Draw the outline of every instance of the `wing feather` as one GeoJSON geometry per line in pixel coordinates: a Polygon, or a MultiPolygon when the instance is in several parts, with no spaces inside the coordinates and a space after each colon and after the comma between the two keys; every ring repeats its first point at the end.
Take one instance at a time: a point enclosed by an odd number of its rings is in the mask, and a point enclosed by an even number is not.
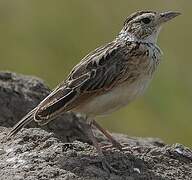
{"type": "Polygon", "coordinates": [[[127,70],[127,58],[126,53],[127,49],[126,45],[117,44],[117,42],[113,42],[102,47],[97,49],[93,52],[86,56],[71,72],[66,80],[61,84],[40,104],[36,113],[36,120],[39,121],[45,120],[55,116],[63,112],[68,111],[78,106],[89,98],[98,94],[104,93],[109,90],[115,86],[121,81],[127,70]]]}
{"type": "Polygon", "coordinates": [[[144,55],[148,56],[147,50],[140,48],[140,43],[134,42],[119,42],[115,40],[110,43],[97,49],[89,54],[84,58],[73,68],[71,72],[68,76],[66,80],[56,87],[51,94],[47,97],[33,110],[28,114],[14,127],[10,133],[10,136],[15,133],[24,126],[34,119],[36,121],[41,125],[45,124],[59,115],[65,112],[73,109],[88,101],[88,99],[93,97],[99,94],[105,93],[115,87],[126,81],[129,79],[130,81],[136,78],[138,74],[137,69],[138,64],[145,64],[144,59],[144,55]],[[142,56],[142,58],[138,58],[138,56],[142,56]],[[139,59],[142,62],[138,62],[139,59]]]}

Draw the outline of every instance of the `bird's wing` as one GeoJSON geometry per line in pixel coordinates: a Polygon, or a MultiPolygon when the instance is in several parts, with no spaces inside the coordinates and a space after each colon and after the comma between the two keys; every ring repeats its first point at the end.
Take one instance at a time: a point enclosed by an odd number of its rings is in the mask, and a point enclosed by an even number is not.
{"type": "Polygon", "coordinates": [[[131,67],[131,63],[129,66],[128,63],[129,59],[128,52],[134,49],[136,45],[134,44],[130,45],[114,42],[113,42],[97,49],[88,55],[72,70],[67,79],[63,82],[38,106],[38,110],[36,111],[35,120],[43,124],[47,122],[47,120],[54,117],[59,114],[63,112],[68,111],[78,106],[82,103],[86,101],[90,98],[96,95],[104,93],[110,90],[122,82],[127,78],[127,72],[129,72],[129,67],[131,67]]]}
{"type": "Polygon", "coordinates": [[[90,98],[103,93],[110,91],[113,87],[117,86],[125,81],[133,81],[136,76],[134,71],[136,64],[139,55],[143,56],[144,50],[139,51],[139,44],[137,43],[131,42],[123,44],[123,43],[118,44],[118,42],[113,42],[97,49],[91,53],[86,56],[77,66],[75,66],[65,81],[64,81],[53,90],[53,92],[48,96],[35,108],[24,117],[13,127],[8,136],[12,136],[22,128],[34,119],[41,125],[48,123],[52,119],[64,112],[68,111],[86,102],[90,98]]]}

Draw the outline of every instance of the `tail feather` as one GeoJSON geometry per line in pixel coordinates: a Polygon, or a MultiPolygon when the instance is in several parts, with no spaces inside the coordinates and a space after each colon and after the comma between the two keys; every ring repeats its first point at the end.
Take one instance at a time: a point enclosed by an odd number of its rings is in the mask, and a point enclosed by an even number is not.
{"type": "Polygon", "coordinates": [[[31,111],[25,116],[15,125],[13,127],[9,133],[8,132],[7,138],[10,138],[11,137],[21,130],[21,129],[32,121],[34,120],[34,114],[36,110],[36,108],[31,111]]]}

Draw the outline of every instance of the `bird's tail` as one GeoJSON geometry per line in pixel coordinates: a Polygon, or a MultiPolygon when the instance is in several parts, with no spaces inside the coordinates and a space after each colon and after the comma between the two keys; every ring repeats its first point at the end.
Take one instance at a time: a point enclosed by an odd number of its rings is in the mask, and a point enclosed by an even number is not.
{"type": "Polygon", "coordinates": [[[28,124],[32,121],[34,120],[34,114],[36,110],[36,108],[31,111],[25,116],[15,125],[13,127],[9,133],[8,132],[7,138],[9,138],[14,135],[19,131],[20,131],[22,127],[26,126],[28,124]]]}

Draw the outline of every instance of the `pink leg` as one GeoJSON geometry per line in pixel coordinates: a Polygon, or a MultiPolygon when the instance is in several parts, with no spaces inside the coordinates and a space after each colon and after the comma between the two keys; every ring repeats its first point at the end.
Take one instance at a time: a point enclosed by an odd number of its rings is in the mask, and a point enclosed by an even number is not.
{"type": "Polygon", "coordinates": [[[97,139],[96,139],[92,130],[93,121],[88,122],[90,123],[81,124],[82,127],[84,131],[92,142],[97,151],[99,155],[99,157],[101,160],[102,165],[105,170],[107,171],[111,170],[110,171],[114,172],[119,173],[119,171],[112,167],[107,161],[102,151],[102,149],[97,141],[97,139]]]}
{"type": "Polygon", "coordinates": [[[92,124],[106,136],[112,144],[113,146],[120,150],[122,150],[122,145],[113,138],[110,133],[103,128],[94,120],[92,120],[92,124]]]}

